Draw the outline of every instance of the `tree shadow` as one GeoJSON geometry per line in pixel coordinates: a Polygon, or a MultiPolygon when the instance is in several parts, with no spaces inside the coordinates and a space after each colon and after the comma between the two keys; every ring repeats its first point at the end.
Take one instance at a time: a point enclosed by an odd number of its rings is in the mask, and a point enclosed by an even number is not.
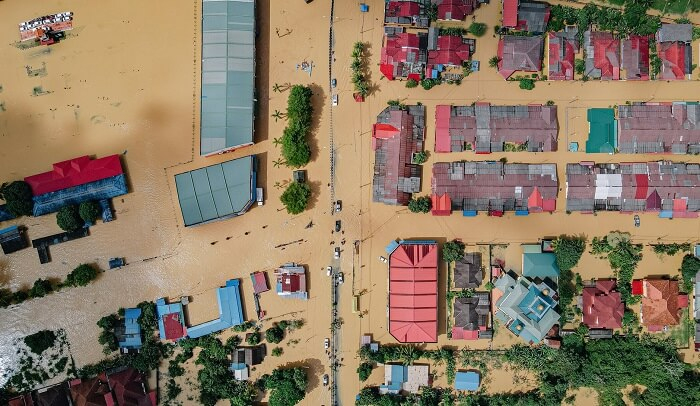
{"type": "Polygon", "coordinates": [[[307,179],[307,184],[309,185],[311,192],[311,196],[307,204],[306,210],[314,209],[316,205],[319,200],[319,197],[321,193],[321,188],[322,186],[320,181],[309,182],[307,179]]]}

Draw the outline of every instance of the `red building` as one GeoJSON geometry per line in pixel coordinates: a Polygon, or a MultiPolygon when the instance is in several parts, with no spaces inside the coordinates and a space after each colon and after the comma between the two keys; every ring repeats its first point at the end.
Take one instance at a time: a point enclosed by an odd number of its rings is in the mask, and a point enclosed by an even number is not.
{"type": "Polygon", "coordinates": [[[114,155],[92,160],[89,156],[84,156],[53,164],[53,170],[28,177],[24,179],[30,186],[34,195],[36,196],[85,184],[120,175],[124,173],[120,161],[119,155],[114,155]]]}
{"type": "Polygon", "coordinates": [[[548,80],[573,80],[575,71],[575,54],[579,51],[578,41],[576,37],[576,32],[550,32],[548,35],[549,40],[548,51],[549,59],[548,80]]]}
{"type": "Polygon", "coordinates": [[[146,392],[147,379],[144,374],[132,368],[127,369],[111,374],[107,376],[109,385],[119,406],[154,406],[157,404],[155,391],[146,392]]]}
{"type": "Polygon", "coordinates": [[[623,79],[628,80],[649,80],[649,37],[637,35],[630,35],[630,37],[622,41],[622,53],[621,68],[623,71],[623,79]]]}
{"type": "Polygon", "coordinates": [[[425,76],[429,78],[438,78],[438,71],[442,72],[445,67],[458,67],[460,77],[462,74],[462,68],[463,62],[470,60],[475,46],[475,41],[472,39],[467,39],[461,36],[445,35],[441,36],[437,36],[433,45],[429,39],[428,52],[428,58],[425,76]]]}
{"type": "Polygon", "coordinates": [[[583,316],[583,323],[592,329],[614,329],[621,328],[624,311],[624,305],[621,299],[621,294],[616,289],[616,280],[600,280],[596,282],[595,287],[588,287],[584,288],[582,294],[583,316]]]}
{"type": "Polygon", "coordinates": [[[403,241],[398,246],[391,254],[389,260],[389,332],[397,341],[405,343],[437,342],[437,281],[438,247],[434,241],[423,241],[419,242],[403,241]]]}
{"type": "Polygon", "coordinates": [[[542,68],[543,44],[543,38],[539,36],[527,37],[529,36],[519,36],[507,35],[502,37],[498,44],[498,56],[500,60],[498,64],[498,70],[500,75],[507,79],[517,71],[528,72],[540,72],[542,68]]]}
{"type": "Polygon", "coordinates": [[[584,34],[584,44],[586,51],[586,70],[585,74],[590,77],[605,80],[620,80],[620,40],[615,38],[612,33],[606,32],[596,32],[586,31],[584,34]]]}
{"type": "Polygon", "coordinates": [[[380,71],[387,79],[392,80],[396,78],[407,78],[419,81],[427,63],[427,48],[428,42],[426,33],[409,33],[401,32],[397,34],[385,34],[384,39],[384,44],[381,51],[380,62],[380,71]]]}
{"type": "Polygon", "coordinates": [[[478,0],[433,0],[433,2],[437,4],[437,15],[438,20],[457,21],[464,20],[467,15],[471,15],[479,5],[478,0]]]}
{"type": "Polygon", "coordinates": [[[385,10],[384,25],[391,25],[412,26],[416,27],[425,28],[429,26],[430,20],[427,14],[427,10],[424,2],[419,0],[390,0],[385,2],[385,10]]]}

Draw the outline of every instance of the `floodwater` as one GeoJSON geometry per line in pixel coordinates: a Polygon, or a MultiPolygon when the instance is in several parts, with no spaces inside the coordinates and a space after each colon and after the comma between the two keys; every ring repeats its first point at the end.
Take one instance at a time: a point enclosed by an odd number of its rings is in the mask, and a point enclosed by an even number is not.
{"type": "MultiPolygon", "coordinates": [[[[372,174],[371,125],[388,100],[398,99],[407,104],[421,102],[427,106],[426,151],[434,146],[434,109],[437,104],[469,104],[478,100],[499,104],[556,102],[559,107],[561,152],[493,154],[486,159],[508,158],[510,162],[557,162],[562,190],[565,163],[586,160],[605,162],[660,159],[656,156],[589,155],[565,152],[567,108],[611,105],[631,100],[690,100],[700,94],[700,82],[538,83],[533,91],[518,90],[517,83],[506,83],[486,62],[496,51],[496,39],[490,35],[500,16],[499,2],[483,6],[475,18],[489,25],[488,35],[477,40],[476,58],[483,68],[459,85],[442,85],[428,91],[381,79],[377,67],[381,48],[383,1],[368,1],[370,13],[361,13],[355,2],[335,1],[333,77],[337,78],[339,101],[332,118],[336,164],[335,195],[344,202],[342,214],[330,216],[329,170],[330,90],[328,74],[328,29],[330,0],[317,0],[309,4],[258,0],[257,79],[258,114],[255,146],[222,156],[198,158],[199,64],[199,2],[112,0],[102,2],[49,0],[39,3],[6,0],[0,4],[0,36],[8,46],[0,47],[0,101],[6,108],[0,112],[0,180],[8,181],[51,169],[51,163],[87,154],[99,157],[122,152],[132,192],[114,201],[117,221],[92,227],[90,237],[50,248],[53,262],[41,266],[32,248],[0,259],[0,283],[14,289],[45,277],[62,278],[79,263],[94,262],[105,269],[109,257],[125,256],[128,267],[106,272],[90,286],[68,290],[0,311],[0,373],[11,371],[16,361],[11,341],[44,328],[65,328],[77,366],[101,359],[96,320],[123,307],[160,297],[192,296],[188,319],[198,323],[215,317],[214,289],[230,278],[241,277],[246,318],[255,318],[249,273],[294,261],[308,266],[309,301],[281,300],[272,292],[262,294],[261,303],[271,321],[303,317],[307,326],[291,335],[299,344],[286,346],[280,358],[270,357],[252,374],[253,378],[278,366],[299,362],[315,372],[305,404],[329,404],[330,392],[320,384],[320,376],[330,371],[322,340],[330,335],[330,282],[323,271],[327,264],[340,265],[346,276],[338,302],[342,320],[340,357],[340,400],[349,404],[361,386],[355,373],[360,333],[372,333],[382,344],[395,342],[387,331],[387,268],[377,259],[388,242],[397,238],[431,238],[443,242],[456,237],[470,243],[522,243],[564,233],[597,236],[612,230],[630,231],[637,242],[694,241],[700,239],[700,219],[665,220],[642,214],[642,227],[634,228],[631,216],[605,212],[598,215],[564,214],[565,195],[560,191],[557,213],[505,218],[416,215],[403,208],[370,203],[372,174]],[[254,153],[260,157],[259,185],[265,187],[266,204],[238,218],[187,229],[183,228],[173,180],[174,174],[254,153]],[[287,94],[271,91],[275,83],[309,84],[314,89],[314,109],[319,113],[311,142],[313,162],[306,167],[314,195],[309,210],[297,216],[287,215],[279,202],[280,186],[291,179],[291,170],[274,164],[280,155],[272,140],[280,136],[286,122],[270,118],[273,110],[285,111],[287,94]],[[37,16],[65,10],[74,11],[76,29],[59,45],[21,50],[10,44],[18,40],[17,23],[37,16]],[[352,102],[350,55],[354,41],[370,42],[368,66],[374,91],[364,104],[352,102]],[[28,77],[25,66],[40,68],[46,63],[46,76],[28,77]],[[352,313],[351,296],[365,290],[360,299],[360,313],[352,313]],[[304,60],[314,65],[311,76],[294,68],[304,60]],[[334,219],[342,219],[344,234],[331,233],[334,219]],[[352,241],[362,240],[359,256],[352,256],[352,241]],[[343,249],[340,261],[331,260],[334,245],[343,249]],[[36,85],[51,93],[32,97],[36,85]]],[[[53,215],[7,222],[28,226],[30,239],[58,232],[53,215]]],[[[430,191],[430,163],[439,161],[485,159],[472,153],[432,154],[424,168],[423,195],[430,191]]],[[[501,349],[517,341],[506,331],[499,331],[492,346],[501,349]]],[[[467,345],[447,341],[442,307],[439,345],[467,345]]],[[[600,275],[604,268],[578,270],[586,277],[600,275]]],[[[507,390],[498,377],[494,374],[493,390],[507,390]]],[[[664,270],[674,275],[676,261],[668,261],[664,270]]],[[[368,382],[378,383],[384,374],[379,369],[368,382]]],[[[487,348],[488,342],[468,343],[472,348],[487,348]]],[[[696,162],[699,157],[671,157],[696,162]]]]}

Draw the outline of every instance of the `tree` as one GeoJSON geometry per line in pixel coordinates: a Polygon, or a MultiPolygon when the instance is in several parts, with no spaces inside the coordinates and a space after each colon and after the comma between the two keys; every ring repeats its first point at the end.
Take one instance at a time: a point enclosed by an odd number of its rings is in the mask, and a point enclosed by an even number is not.
{"type": "Polygon", "coordinates": [[[444,261],[450,263],[456,261],[461,258],[464,254],[465,244],[458,240],[454,240],[452,241],[446,242],[443,246],[442,256],[444,261]]]}
{"type": "Polygon", "coordinates": [[[289,214],[298,214],[304,211],[306,208],[311,195],[310,187],[306,183],[292,182],[282,194],[280,199],[286,208],[289,214]]]}
{"type": "Polygon", "coordinates": [[[428,158],[428,153],[425,151],[420,151],[416,153],[412,156],[413,163],[420,165],[426,162],[428,158]]]}
{"type": "Polygon", "coordinates": [[[417,87],[419,83],[414,79],[408,79],[406,82],[405,87],[408,88],[413,88],[417,87]]]}
{"type": "Polygon", "coordinates": [[[54,331],[48,330],[42,330],[32,334],[24,337],[24,342],[33,354],[41,355],[45,350],[54,346],[57,337],[54,331]]]}
{"type": "Polygon", "coordinates": [[[487,29],[487,25],[483,23],[475,22],[473,22],[469,27],[468,29],[469,33],[470,33],[476,37],[481,37],[486,33],[487,29]]]}
{"type": "Polygon", "coordinates": [[[247,334],[246,341],[249,345],[254,346],[260,343],[261,339],[261,334],[257,331],[247,334]]]}
{"type": "Polygon", "coordinates": [[[265,333],[265,337],[268,342],[273,343],[279,343],[283,340],[284,336],[284,332],[279,326],[275,325],[268,329],[265,333]]]}
{"type": "Polygon", "coordinates": [[[288,100],[287,111],[286,115],[288,122],[288,126],[284,129],[281,143],[282,147],[282,154],[287,166],[294,167],[300,167],[305,165],[309,162],[311,155],[310,148],[307,141],[307,137],[312,125],[312,118],[313,108],[311,104],[312,91],[309,87],[305,86],[296,85],[292,87],[288,100]]]}
{"type": "Polygon", "coordinates": [[[534,89],[535,85],[535,80],[534,80],[530,78],[521,78],[519,81],[519,85],[520,89],[526,90],[530,90],[534,89]]]}
{"type": "Polygon", "coordinates": [[[562,235],[552,242],[557,264],[560,269],[570,270],[576,266],[586,248],[586,240],[582,237],[562,235]]]}
{"type": "Polygon", "coordinates": [[[431,209],[432,203],[430,197],[426,196],[421,196],[423,197],[411,198],[408,204],[408,208],[411,212],[416,213],[428,213],[431,209]]]}
{"type": "Polygon", "coordinates": [[[76,230],[81,227],[84,223],[80,217],[79,210],[77,206],[73,205],[69,205],[61,208],[58,212],[56,217],[58,226],[63,230],[68,232],[76,230]]]}
{"type": "Polygon", "coordinates": [[[278,368],[273,371],[271,375],[263,375],[265,388],[271,391],[269,398],[269,406],[293,406],[300,402],[305,396],[307,384],[307,378],[305,368],[296,367],[298,368],[278,368]]]}
{"type": "Polygon", "coordinates": [[[498,64],[501,62],[501,58],[498,56],[494,56],[490,58],[488,62],[490,67],[493,68],[498,68],[498,64]]]}
{"type": "Polygon", "coordinates": [[[373,365],[371,363],[367,362],[362,362],[357,369],[357,372],[359,376],[360,381],[364,382],[365,381],[369,378],[373,369],[373,365]]]}
{"type": "MultiPolygon", "coordinates": [[[[695,276],[700,270],[700,260],[691,254],[686,254],[683,259],[680,270],[681,274],[683,278],[683,282],[684,291],[688,293],[692,292],[692,280],[695,276]]],[[[696,295],[700,294],[699,292],[696,292],[696,295]]]]}
{"type": "Polygon", "coordinates": [[[80,286],[85,286],[89,284],[92,280],[96,279],[98,273],[97,269],[90,265],[86,264],[81,264],[68,274],[64,283],[65,286],[71,286],[75,287],[80,286]]]}
{"type": "Polygon", "coordinates": [[[8,184],[3,184],[0,187],[0,198],[5,200],[7,209],[14,217],[27,216],[31,216],[33,213],[33,207],[34,203],[32,198],[33,194],[29,185],[23,181],[15,181],[8,184]]]}
{"type": "Polygon", "coordinates": [[[424,79],[420,81],[421,86],[426,90],[430,90],[431,89],[435,86],[440,84],[440,81],[437,79],[424,79]]]}
{"type": "Polygon", "coordinates": [[[40,278],[35,281],[29,293],[29,297],[36,298],[43,297],[53,291],[53,287],[50,281],[40,278]]]}
{"type": "Polygon", "coordinates": [[[87,223],[94,224],[96,220],[101,214],[101,210],[99,204],[95,201],[88,201],[80,203],[79,208],[79,215],[82,220],[87,223]]]}
{"type": "Polygon", "coordinates": [[[271,354],[274,356],[278,357],[282,355],[283,353],[283,348],[279,347],[276,347],[272,350],[271,354]]]}
{"type": "Polygon", "coordinates": [[[585,61],[581,59],[575,59],[575,70],[576,74],[580,75],[584,74],[585,70],[585,61]]]}

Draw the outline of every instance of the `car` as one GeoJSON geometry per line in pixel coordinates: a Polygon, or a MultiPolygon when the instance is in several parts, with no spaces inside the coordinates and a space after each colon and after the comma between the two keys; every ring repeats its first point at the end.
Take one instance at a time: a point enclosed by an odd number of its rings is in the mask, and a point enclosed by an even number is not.
{"type": "Polygon", "coordinates": [[[340,232],[341,230],[341,220],[337,220],[335,223],[335,232],[340,232]]]}
{"type": "Polygon", "coordinates": [[[334,252],[334,257],[335,259],[339,259],[340,257],[340,247],[335,247],[334,252]]]}
{"type": "Polygon", "coordinates": [[[334,106],[338,106],[338,95],[336,94],[335,93],[332,97],[332,105],[334,106]]]}
{"type": "Polygon", "coordinates": [[[330,345],[330,340],[329,338],[325,338],[324,341],[324,349],[329,349],[330,345]]]}
{"type": "Polygon", "coordinates": [[[299,183],[305,183],[306,177],[306,171],[304,170],[297,170],[293,172],[293,180],[299,183]]]}
{"type": "Polygon", "coordinates": [[[335,212],[340,212],[342,209],[342,202],[339,200],[335,202],[335,212]]]}
{"type": "Polygon", "coordinates": [[[329,276],[332,274],[332,266],[327,266],[326,269],[326,275],[329,276]]]}
{"type": "Polygon", "coordinates": [[[337,81],[334,77],[331,81],[331,85],[334,89],[337,85],[337,81]]]}
{"type": "Polygon", "coordinates": [[[340,284],[344,283],[344,275],[341,271],[339,274],[338,272],[338,283],[340,284]]]}
{"type": "Polygon", "coordinates": [[[326,386],[327,386],[329,382],[329,378],[328,374],[324,374],[322,380],[323,378],[323,385],[326,386]]]}
{"type": "Polygon", "coordinates": [[[387,258],[383,256],[379,256],[379,260],[384,263],[388,263],[388,262],[387,258]]]}
{"type": "Polygon", "coordinates": [[[635,215],[634,218],[634,223],[635,227],[640,227],[640,219],[639,215],[635,215]]]}

